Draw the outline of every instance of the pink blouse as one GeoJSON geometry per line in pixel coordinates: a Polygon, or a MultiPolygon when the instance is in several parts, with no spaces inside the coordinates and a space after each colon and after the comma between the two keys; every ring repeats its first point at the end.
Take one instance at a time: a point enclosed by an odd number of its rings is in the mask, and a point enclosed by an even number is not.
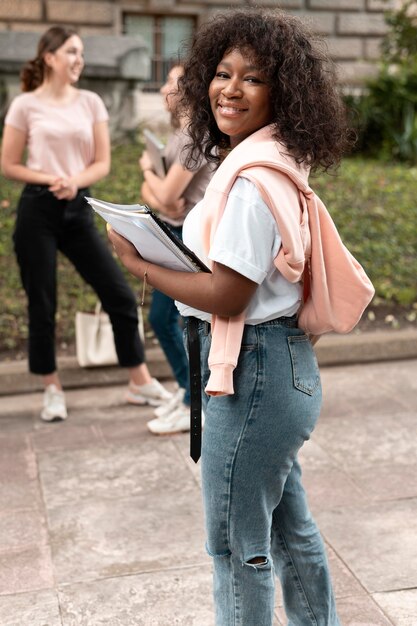
{"type": "Polygon", "coordinates": [[[94,160],[95,153],[94,136],[93,130],[96,123],[108,120],[108,113],[102,100],[97,94],[86,90],[78,90],[77,99],[71,103],[63,106],[57,106],[46,103],[32,92],[24,93],[16,97],[12,102],[6,116],[5,123],[25,133],[27,138],[27,159],[26,164],[28,168],[61,177],[71,177],[85,170],[94,160]]]}

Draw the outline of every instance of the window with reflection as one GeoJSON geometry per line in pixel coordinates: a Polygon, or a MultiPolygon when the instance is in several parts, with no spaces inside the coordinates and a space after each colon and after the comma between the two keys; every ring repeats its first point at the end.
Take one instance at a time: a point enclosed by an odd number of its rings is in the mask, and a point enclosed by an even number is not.
{"type": "Polygon", "coordinates": [[[184,50],[195,30],[196,18],[189,16],[172,16],[141,14],[124,14],[124,33],[128,35],[139,35],[146,42],[151,58],[151,77],[145,86],[146,90],[153,91],[159,89],[165,81],[172,64],[184,50]]]}

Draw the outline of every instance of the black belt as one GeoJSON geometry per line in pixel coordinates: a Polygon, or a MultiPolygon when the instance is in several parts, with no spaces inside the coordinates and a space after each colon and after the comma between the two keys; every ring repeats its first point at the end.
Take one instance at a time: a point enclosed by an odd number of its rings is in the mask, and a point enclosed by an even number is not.
{"type": "Polygon", "coordinates": [[[187,327],[187,336],[189,359],[190,397],[190,455],[196,464],[201,456],[202,422],[201,414],[202,410],[201,376],[200,353],[200,344],[198,330],[199,320],[193,317],[189,317],[187,327]]]}

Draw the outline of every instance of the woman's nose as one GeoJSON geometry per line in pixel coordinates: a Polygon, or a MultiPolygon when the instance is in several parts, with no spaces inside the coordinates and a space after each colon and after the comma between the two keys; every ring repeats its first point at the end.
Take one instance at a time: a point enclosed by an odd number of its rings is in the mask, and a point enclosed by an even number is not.
{"type": "Polygon", "coordinates": [[[231,79],[227,81],[222,90],[222,93],[226,96],[230,98],[231,97],[239,97],[242,95],[242,91],[241,87],[240,82],[236,77],[235,79],[231,79]]]}

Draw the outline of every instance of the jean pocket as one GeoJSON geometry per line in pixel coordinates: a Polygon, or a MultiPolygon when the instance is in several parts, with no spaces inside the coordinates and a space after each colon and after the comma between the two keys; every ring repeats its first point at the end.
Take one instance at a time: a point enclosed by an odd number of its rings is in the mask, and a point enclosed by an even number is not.
{"type": "Polygon", "coordinates": [[[293,384],[299,390],[309,395],[313,395],[320,383],[320,378],[317,360],[309,339],[306,334],[305,335],[291,336],[287,338],[292,365],[293,377],[293,384]]]}

